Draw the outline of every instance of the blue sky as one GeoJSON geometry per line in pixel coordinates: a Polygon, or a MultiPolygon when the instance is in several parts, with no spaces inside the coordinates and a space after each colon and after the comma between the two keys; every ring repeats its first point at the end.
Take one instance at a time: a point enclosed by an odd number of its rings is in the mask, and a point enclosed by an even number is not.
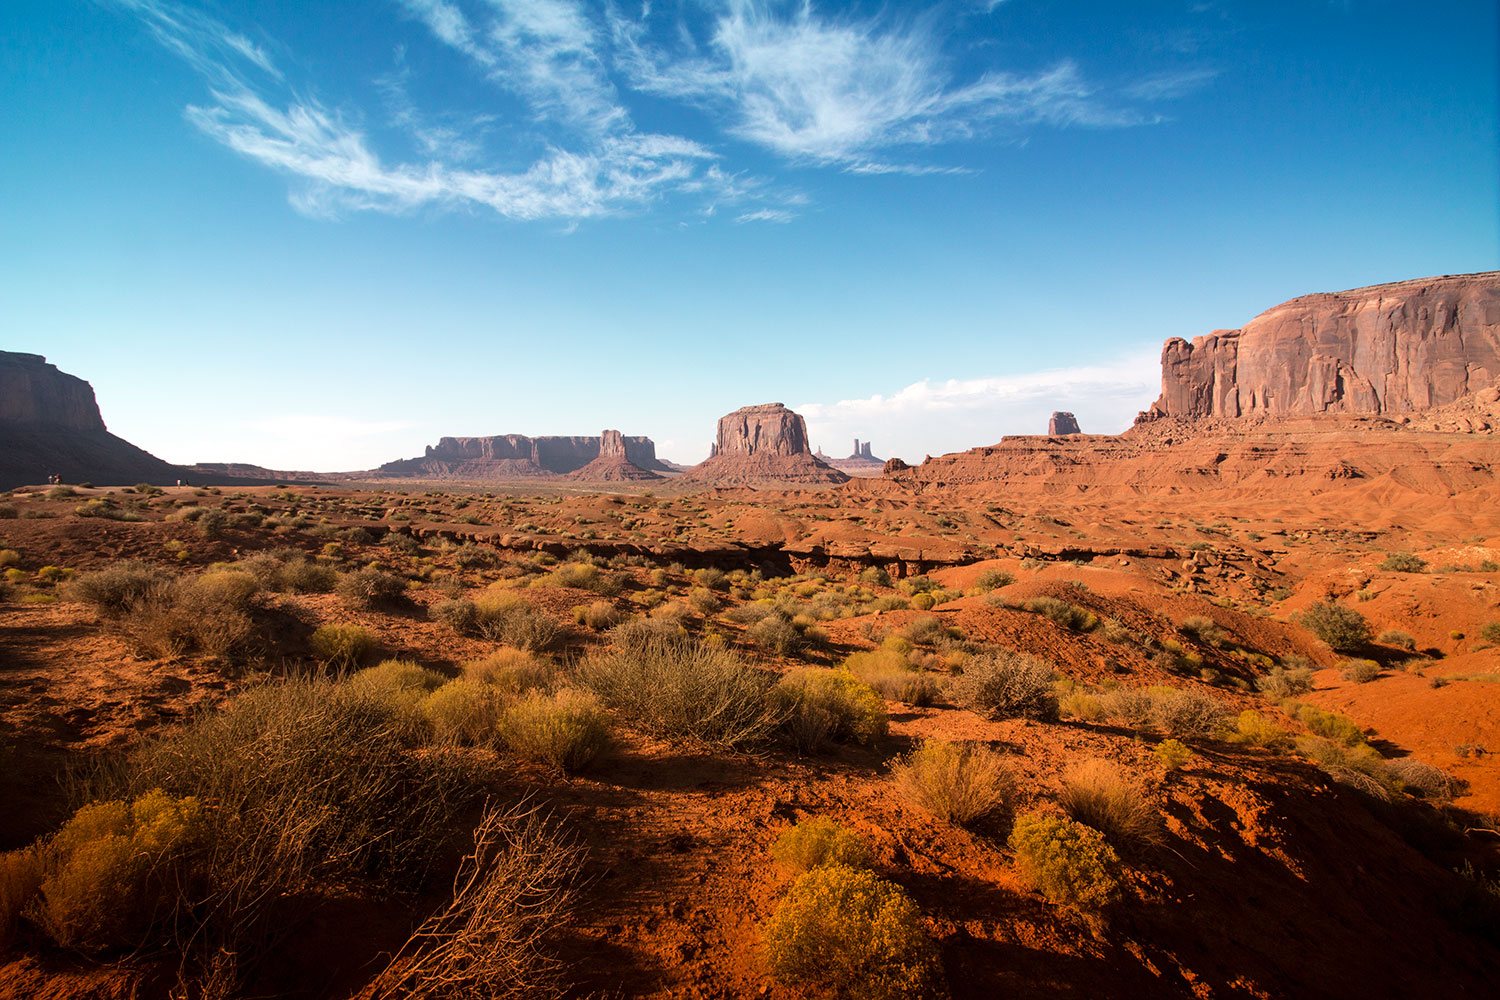
{"type": "Polygon", "coordinates": [[[1235,326],[1295,294],[1500,267],[1496,6],[1491,2],[1040,2],[890,4],[372,0],[363,4],[138,0],[10,0],[0,8],[0,348],[37,352],[94,384],[110,429],[170,461],[234,460],[295,469],[357,469],[416,454],[442,434],[592,434],[607,426],[655,438],[662,456],[687,463],[705,458],[717,416],[744,404],[781,400],[806,414],[814,443],[843,456],[856,436],[908,461],[1043,429],[1053,408],[1076,411],[1085,431],[1118,432],[1155,397],[1161,340],[1235,326]]]}

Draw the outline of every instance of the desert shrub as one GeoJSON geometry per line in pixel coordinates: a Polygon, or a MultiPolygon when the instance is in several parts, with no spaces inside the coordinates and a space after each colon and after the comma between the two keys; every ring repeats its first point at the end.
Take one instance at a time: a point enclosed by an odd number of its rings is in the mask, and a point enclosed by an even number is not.
{"type": "Polygon", "coordinates": [[[1284,706],[1293,717],[1304,725],[1317,736],[1348,746],[1354,746],[1366,743],[1366,736],[1360,727],[1351,720],[1338,713],[1321,709],[1311,705],[1299,703],[1293,703],[1284,706]]]}
{"type": "Polygon", "coordinates": [[[430,617],[448,627],[461,636],[477,634],[479,617],[477,607],[473,601],[460,598],[452,598],[439,601],[430,606],[428,612],[430,617]]]}
{"type": "Polygon", "coordinates": [[[1157,840],[1159,829],[1159,813],[1137,786],[1126,778],[1120,768],[1107,761],[1095,759],[1076,764],[1064,776],[1058,802],[1071,818],[1101,832],[1114,843],[1141,844],[1157,840]]]}
{"type": "Polygon", "coordinates": [[[732,607],[723,616],[730,621],[740,624],[751,624],[778,613],[775,608],[766,603],[752,602],[732,607]]]}
{"type": "Polygon", "coordinates": [[[589,590],[608,596],[616,594],[622,589],[619,580],[611,574],[601,572],[597,566],[587,563],[570,562],[563,564],[538,582],[544,585],[589,590]]]}
{"type": "Polygon", "coordinates": [[[1199,615],[1185,618],[1180,626],[1180,630],[1185,634],[1204,644],[1216,647],[1222,646],[1228,636],[1227,632],[1210,618],[1199,615]]]}
{"type": "Polygon", "coordinates": [[[931,592],[922,591],[912,595],[909,600],[910,607],[918,611],[926,611],[930,610],[937,604],[937,600],[931,592]]]}
{"type": "Polygon", "coordinates": [[[373,632],[361,626],[349,624],[332,624],[318,627],[309,638],[309,647],[314,657],[333,669],[353,669],[374,650],[377,641],[373,632]]]}
{"type": "Polygon", "coordinates": [[[551,695],[534,691],[504,711],[499,728],[501,740],[510,751],[523,759],[544,765],[559,773],[578,770],[594,760],[609,743],[609,719],[597,697],[589,692],[565,688],[551,695]]]}
{"type": "Polygon", "coordinates": [[[935,701],[939,693],[939,686],[932,677],[912,667],[905,656],[895,650],[883,648],[872,651],[854,653],[846,659],[843,666],[858,678],[878,691],[884,698],[918,706],[927,706],[935,701]]]}
{"type": "Polygon", "coordinates": [[[1092,910],[1102,908],[1118,900],[1121,894],[1120,859],[1099,831],[1066,817],[1044,812],[1032,812],[1016,819],[1009,841],[1023,875],[1051,902],[1092,910]]]}
{"type": "Polygon", "coordinates": [[[494,741],[503,709],[504,695],[496,687],[465,677],[445,683],[432,690],[416,704],[416,711],[425,721],[438,742],[464,745],[484,745],[494,741]]]}
{"type": "Polygon", "coordinates": [[[288,560],[280,566],[275,575],[276,589],[294,593],[327,593],[333,591],[339,581],[338,572],[331,567],[311,561],[304,557],[299,556],[288,560]]]}
{"type": "Polygon", "coordinates": [[[1209,694],[1195,690],[1186,690],[1163,687],[1154,687],[1146,690],[1151,700],[1149,720],[1153,728],[1169,736],[1209,736],[1221,728],[1227,709],[1223,703],[1209,694]]]}
{"type": "Polygon", "coordinates": [[[765,954],[772,975],[793,987],[809,987],[854,1000],[903,1000],[907,998],[938,998],[947,996],[937,947],[921,928],[919,909],[900,888],[859,867],[833,866],[806,871],[793,884],[764,928],[765,954]]]}
{"type": "Polygon", "coordinates": [[[0,519],[15,519],[19,518],[19,509],[14,503],[0,503],[0,519]]]}
{"type": "Polygon", "coordinates": [[[723,571],[712,567],[695,570],[691,576],[699,586],[713,590],[727,590],[729,585],[729,578],[723,571]]]}
{"type": "Polygon", "coordinates": [[[750,625],[746,630],[746,636],[758,647],[772,654],[782,656],[797,652],[804,647],[804,637],[791,620],[778,613],[763,618],[750,625]]]}
{"type": "Polygon", "coordinates": [[[1060,716],[1079,719],[1085,721],[1095,721],[1104,716],[1103,704],[1100,697],[1068,682],[1066,686],[1060,680],[1056,686],[1060,716]]]}
{"type": "Polygon", "coordinates": [[[1409,552],[1398,551],[1389,553],[1379,565],[1379,570],[1409,573],[1422,573],[1426,571],[1428,565],[1426,561],[1409,552]]]}
{"type": "Polygon", "coordinates": [[[1283,700],[1311,690],[1313,683],[1313,670],[1306,667],[1285,668],[1277,665],[1265,676],[1256,680],[1256,688],[1274,700],[1283,700]]]}
{"type": "Polygon", "coordinates": [[[24,848],[0,855],[0,949],[7,948],[16,936],[22,911],[33,901],[45,877],[40,852],[34,848],[24,848]]]}
{"type": "Polygon", "coordinates": [[[550,663],[531,652],[510,648],[500,648],[477,660],[467,661],[461,666],[464,679],[494,687],[503,697],[512,698],[534,690],[545,690],[551,686],[556,670],[550,663]]]}
{"type": "Polygon", "coordinates": [[[576,610],[575,617],[577,621],[594,631],[601,632],[606,631],[619,623],[624,616],[611,602],[600,600],[576,610]]]}
{"type": "Polygon", "coordinates": [[[771,700],[773,711],[780,720],[783,738],[802,751],[814,751],[827,742],[848,742],[872,745],[887,734],[888,722],[883,699],[875,690],[846,671],[823,668],[803,668],[784,675],[773,690],[771,700]]]}
{"type": "Polygon", "coordinates": [[[868,587],[880,586],[885,587],[891,586],[891,579],[886,570],[871,565],[860,573],[859,582],[868,587]]]}
{"type": "Polygon", "coordinates": [[[233,525],[233,518],[228,512],[215,508],[200,508],[200,514],[193,519],[199,535],[205,539],[212,540],[221,538],[226,530],[233,525]]]}
{"type": "Polygon", "coordinates": [[[695,587],[689,591],[688,602],[695,611],[706,616],[711,615],[719,611],[723,604],[722,599],[712,590],[702,587],[695,587]]]}
{"type": "Polygon", "coordinates": [[[345,574],[339,578],[335,591],[345,604],[357,608],[373,608],[392,605],[404,599],[406,594],[405,581],[400,577],[373,567],[366,567],[357,571],[345,574]]]}
{"type": "Polygon", "coordinates": [[[1226,736],[1231,742],[1273,749],[1280,749],[1290,746],[1292,741],[1289,733],[1260,712],[1250,709],[1246,709],[1239,713],[1233,726],[1226,736]]]}
{"type": "Polygon", "coordinates": [[[1050,720],[1058,717],[1057,697],[1053,687],[1053,669],[1051,665],[1027,655],[1007,650],[976,656],[966,663],[961,674],[950,681],[951,691],[958,704],[990,719],[1021,717],[1050,720]]]}
{"type": "Polygon", "coordinates": [[[1371,632],[1367,619],[1357,611],[1331,601],[1313,603],[1299,617],[1300,624],[1337,651],[1347,652],[1356,650],[1370,640],[1371,632]]]}
{"type": "Polygon", "coordinates": [[[582,849],[560,835],[534,808],[488,809],[474,832],[474,849],[464,856],[454,880],[451,902],[420,925],[373,983],[369,993],[377,997],[445,997],[493,1000],[522,1000],[560,995],[562,964],[546,953],[543,940],[555,932],[568,907],[583,861],[582,849]]]}
{"type": "Polygon", "coordinates": [[[928,739],[916,750],[892,766],[892,778],[904,798],[942,820],[964,824],[1003,808],[1014,792],[1014,778],[1010,767],[1001,754],[982,744],[950,742],[928,739]]]}
{"type": "Polygon", "coordinates": [[[1378,678],[1380,671],[1379,664],[1374,661],[1365,659],[1347,661],[1341,668],[1340,675],[1343,680],[1359,683],[1368,683],[1378,678]]]}
{"type": "Polygon", "coordinates": [[[728,650],[713,648],[689,639],[646,638],[635,629],[625,633],[639,637],[587,657],[578,665],[577,680],[634,724],[659,738],[730,750],[754,746],[767,739],[776,722],[768,713],[767,694],[774,680],[770,674],[750,667],[728,650]]]}
{"type": "Polygon", "coordinates": [[[399,531],[390,531],[382,539],[383,544],[393,551],[404,555],[413,556],[420,554],[421,549],[420,543],[415,537],[399,531]]]}
{"type": "Polygon", "coordinates": [[[374,666],[358,671],[348,678],[349,689],[357,694],[380,702],[390,707],[394,712],[409,716],[420,702],[446,682],[445,676],[409,660],[387,659],[374,666]]]}
{"type": "Polygon", "coordinates": [[[1056,623],[1073,631],[1088,632],[1098,624],[1098,618],[1088,610],[1050,596],[1039,596],[1028,600],[1025,605],[1027,610],[1044,615],[1056,623]]]}
{"type": "Polygon", "coordinates": [[[611,645],[623,651],[642,651],[659,644],[687,644],[695,641],[677,622],[658,619],[641,618],[627,620],[609,631],[611,645]]]}
{"type": "Polygon", "coordinates": [[[1164,740],[1154,748],[1153,753],[1167,771],[1174,771],[1179,769],[1189,761],[1193,755],[1190,749],[1177,739],[1169,738],[1164,740]]]}
{"type": "MultiPolygon", "coordinates": [[[[1377,636],[1375,641],[1381,645],[1392,646],[1409,651],[1415,650],[1416,645],[1415,638],[1405,631],[1393,629],[1388,629],[1383,631],[1377,636]]],[[[1500,629],[1497,629],[1497,634],[1500,634],[1500,629]]]]}
{"type": "Polygon", "coordinates": [[[779,866],[790,873],[799,874],[813,869],[834,866],[865,868],[870,867],[870,852],[862,840],[836,822],[826,817],[812,817],[796,823],[781,834],[772,848],[772,857],[779,866]]]}
{"type": "Polygon", "coordinates": [[[475,602],[475,631],[484,638],[525,650],[540,651],[550,648],[560,636],[560,626],[552,616],[533,605],[519,594],[502,590],[487,592],[475,602]]]}
{"type": "Polygon", "coordinates": [[[1385,762],[1385,768],[1388,774],[1399,782],[1405,791],[1422,798],[1438,803],[1445,803],[1452,799],[1462,787],[1462,782],[1441,769],[1410,758],[1399,758],[1385,762]]]}
{"type": "Polygon", "coordinates": [[[1015,581],[1014,575],[1004,570],[996,568],[990,568],[980,573],[975,582],[975,588],[982,592],[992,591],[1009,585],[1015,581]]]}
{"type": "Polygon", "coordinates": [[[112,615],[121,613],[153,592],[167,586],[171,578],[160,569],[145,562],[123,561],[97,571],[81,573],[68,582],[64,589],[64,596],[69,599],[90,605],[101,614],[112,615]]]}
{"type": "Polygon", "coordinates": [[[1311,760],[1335,780],[1379,799],[1386,800],[1398,789],[1397,780],[1386,767],[1386,761],[1367,743],[1348,744],[1316,736],[1299,738],[1296,744],[1299,753],[1311,760]]]}
{"type": "Polygon", "coordinates": [[[105,801],[84,806],[37,851],[42,875],[31,910],[40,926],[61,945],[90,951],[140,944],[149,928],[175,911],[183,897],[178,889],[187,885],[194,856],[204,836],[203,810],[197,798],[172,796],[153,788],[129,801],[105,801]]]}
{"type": "Polygon", "coordinates": [[[1500,621],[1496,621],[1487,623],[1481,627],[1479,634],[1481,639],[1488,642],[1496,643],[1500,643],[1500,621]]]}
{"type": "Polygon", "coordinates": [[[477,545],[472,542],[464,542],[453,551],[453,557],[456,565],[465,569],[486,568],[494,565],[498,561],[495,552],[488,547],[477,545]]]}
{"type": "Polygon", "coordinates": [[[902,636],[913,645],[930,647],[945,645],[951,637],[949,630],[937,616],[928,615],[912,620],[902,630],[902,636]]]}

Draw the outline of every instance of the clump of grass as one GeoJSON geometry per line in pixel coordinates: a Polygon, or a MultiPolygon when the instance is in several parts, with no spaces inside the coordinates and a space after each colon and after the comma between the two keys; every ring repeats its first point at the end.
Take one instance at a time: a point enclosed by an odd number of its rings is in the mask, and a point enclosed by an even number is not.
{"type": "Polygon", "coordinates": [[[1271,698],[1278,701],[1307,692],[1312,688],[1314,671],[1307,667],[1298,667],[1288,668],[1276,665],[1266,676],[1257,679],[1256,684],[1257,689],[1271,698]]]}
{"type": "Polygon", "coordinates": [[[842,667],[878,691],[887,699],[924,707],[933,703],[939,694],[939,686],[932,677],[914,668],[906,655],[893,648],[882,647],[876,650],[857,652],[847,657],[842,667]]]}
{"type": "Polygon", "coordinates": [[[942,820],[965,824],[1002,809],[1014,794],[1014,775],[1003,755],[982,744],[949,742],[929,739],[909,755],[892,766],[892,778],[904,798],[942,820]]]}
{"type": "Polygon", "coordinates": [[[1165,769],[1170,772],[1178,770],[1191,760],[1193,756],[1192,751],[1180,741],[1174,738],[1169,738],[1164,740],[1154,748],[1153,753],[1165,769]]]}
{"type": "Polygon", "coordinates": [[[1335,780],[1381,800],[1387,800],[1400,788],[1397,780],[1387,768],[1386,762],[1375,749],[1363,742],[1350,744],[1316,736],[1299,738],[1296,744],[1298,752],[1315,763],[1335,780]]]}
{"type": "Polygon", "coordinates": [[[859,867],[835,866],[810,870],[796,880],[764,928],[765,956],[772,975],[791,986],[866,1000],[936,1000],[948,996],[937,947],[921,928],[919,909],[900,888],[859,867]]]}
{"type": "Polygon", "coordinates": [[[784,656],[793,654],[803,649],[805,645],[803,633],[793,623],[791,619],[778,612],[763,617],[747,627],[746,636],[759,648],[775,655],[784,656]]]}
{"type": "MultiPolygon", "coordinates": [[[[1410,651],[1416,650],[1416,645],[1415,637],[1404,631],[1395,629],[1388,629],[1383,631],[1377,636],[1375,641],[1382,645],[1391,646],[1410,651]]],[[[1500,634],[1500,629],[1497,629],[1497,634],[1500,634]]]]}
{"type": "Polygon", "coordinates": [[[516,593],[501,590],[488,592],[475,601],[475,631],[483,638],[525,650],[540,651],[550,648],[560,636],[560,627],[557,620],[516,593]]]}
{"type": "Polygon", "coordinates": [[[779,720],[782,734],[792,745],[805,752],[815,751],[828,742],[847,742],[873,745],[888,732],[888,719],[883,700],[875,690],[846,671],[823,668],[802,668],[783,676],[772,691],[771,702],[773,712],[779,720]]]}
{"type": "Polygon", "coordinates": [[[621,622],[625,616],[610,602],[601,600],[576,609],[575,616],[577,622],[596,632],[605,632],[621,622]]]}
{"type": "Polygon", "coordinates": [[[1226,735],[1231,742],[1271,749],[1282,749],[1291,745],[1292,741],[1290,734],[1262,713],[1251,709],[1246,709],[1239,713],[1233,726],[1226,735]]]}
{"type": "Polygon", "coordinates": [[[797,823],[782,832],[772,849],[772,857],[781,868],[795,874],[830,866],[842,866],[854,868],[868,868],[870,864],[870,851],[862,839],[828,817],[812,817],[797,823]]]}
{"type": "Polygon", "coordinates": [[[1346,746],[1356,746],[1367,742],[1364,732],[1355,722],[1340,714],[1303,703],[1292,702],[1282,706],[1289,714],[1308,728],[1313,734],[1346,746]]]}
{"type": "Polygon", "coordinates": [[[1371,632],[1368,620],[1358,612],[1332,601],[1313,602],[1299,617],[1300,624],[1312,632],[1334,650],[1340,652],[1353,652],[1370,641],[1371,632]]]}
{"type": "Polygon", "coordinates": [[[402,578],[374,567],[366,567],[357,571],[342,575],[335,587],[335,591],[344,603],[353,608],[369,608],[388,607],[405,600],[406,586],[402,578]]]}
{"type": "Polygon", "coordinates": [[[354,673],[348,680],[349,689],[357,694],[382,702],[399,714],[409,715],[415,712],[417,705],[446,682],[445,676],[409,660],[387,659],[374,666],[354,673]]]}
{"type": "Polygon", "coordinates": [[[975,589],[981,592],[987,592],[999,589],[1014,583],[1015,579],[1014,575],[1002,569],[990,568],[980,573],[975,582],[975,589]]]}
{"type": "Polygon", "coordinates": [[[714,648],[687,638],[662,639],[631,628],[621,644],[586,657],[578,666],[576,679],[633,724],[662,739],[724,749],[742,749],[756,746],[768,738],[777,723],[768,710],[767,695],[774,681],[770,674],[750,667],[728,650],[714,648]]]}
{"type": "Polygon", "coordinates": [[[1349,660],[1341,667],[1340,676],[1344,680],[1362,684],[1371,682],[1380,676],[1380,668],[1378,663],[1372,660],[1365,659],[1349,660]]]}
{"type": "Polygon", "coordinates": [[[376,647],[376,636],[368,629],[354,624],[330,624],[319,627],[309,638],[309,647],[314,657],[330,668],[339,669],[352,669],[365,659],[376,647]]]}
{"type": "Polygon", "coordinates": [[[156,566],[141,561],[127,560],[97,571],[78,574],[64,586],[63,593],[67,599],[88,604],[102,615],[120,615],[153,593],[164,589],[171,583],[171,577],[156,566]]]}
{"type": "Polygon", "coordinates": [[[506,697],[513,698],[535,690],[546,690],[551,686],[556,670],[549,662],[532,652],[502,647],[477,660],[467,661],[461,666],[464,679],[493,687],[506,697]]]}
{"type": "Polygon", "coordinates": [[[481,746],[495,742],[505,700],[503,693],[494,686],[465,677],[447,682],[433,689],[415,705],[416,710],[429,727],[438,742],[458,745],[481,746]]]}
{"type": "Polygon", "coordinates": [[[1069,818],[1046,812],[1032,812],[1017,818],[1008,841],[1023,875],[1051,902],[1091,910],[1102,909],[1121,898],[1121,868],[1118,855],[1099,831],[1069,818]]]}
{"type": "Polygon", "coordinates": [[[591,763],[609,744],[609,719],[598,698],[590,692],[565,688],[549,695],[534,690],[505,711],[499,723],[500,739],[510,751],[523,759],[543,765],[559,773],[576,771],[591,763]]]}
{"type": "Polygon", "coordinates": [[[1089,632],[1098,625],[1098,618],[1091,612],[1084,608],[1050,596],[1038,596],[1028,600],[1025,606],[1027,610],[1041,614],[1063,627],[1078,632],[1089,632]]]}
{"type": "Polygon", "coordinates": [[[1180,626],[1180,630],[1185,634],[1206,645],[1217,647],[1222,646],[1229,634],[1209,617],[1196,615],[1184,619],[1180,626]]]}
{"type": "Polygon", "coordinates": [[[1051,665],[1022,653],[1001,650],[973,657],[964,665],[962,673],[950,681],[950,689],[958,704],[990,719],[1017,717],[1052,720],[1058,717],[1058,701],[1053,685],[1054,671],[1051,665]]]}
{"type": "Polygon", "coordinates": [[[590,590],[606,596],[612,596],[619,593],[621,586],[619,580],[612,574],[601,572],[598,566],[589,563],[569,562],[561,565],[554,571],[537,582],[541,585],[590,590]]]}
{"type": "Polygon", "coordinates": [[[1127,779],[1119,767],[1107,761],[1095,759],[1082,762],[1069,769],[1063,779],[1059,803],[1070,817],[1101,832],[1114,843],[1142,844],[1156,840],[1159,835],[1159,818],[1157,809],[1149,802],[1137,785],[1127,779]]]}

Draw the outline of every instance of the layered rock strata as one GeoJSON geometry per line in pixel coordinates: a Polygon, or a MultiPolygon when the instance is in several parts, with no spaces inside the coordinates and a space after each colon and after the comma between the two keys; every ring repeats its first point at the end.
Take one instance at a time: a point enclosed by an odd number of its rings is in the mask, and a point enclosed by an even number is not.
{"type": "Polygon", "coordinates": [[[718,485],[771,485],[839,483],[848,481],[849,476],[818,459],[810,450],[804,418],[779,403],[743,407],[720,418],[709,459],[695,467],[683,477],[684,481],[712,483],[718,485]]]}

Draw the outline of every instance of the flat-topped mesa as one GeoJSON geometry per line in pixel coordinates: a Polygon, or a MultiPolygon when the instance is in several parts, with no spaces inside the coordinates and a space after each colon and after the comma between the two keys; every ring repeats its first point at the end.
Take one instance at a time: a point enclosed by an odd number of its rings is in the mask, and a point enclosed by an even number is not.
{"type": "Polygon", "coordinates": [[[1418,412],[1446,406],[1462,397],[1500,383],[1500,271],[1436,277],[1298,297],[1263,313],[1238,330],[1218,330],[1189,342],[1176,337],[1165,341],[1162,357],[1162,395],[1136,422],[1168,417],[1296,416],[1329,413],[1373,414],[1418,412]]]}
{"type": "Polygon", "coordinates": [[[1070,412],[1060,411],[1055,411],[1049,420],[1048,436],[1064,436],[1081,434],[1082,432],[1074,414],[1070,412]]]}
{"type": "Polygon", "coordinates": [[[52,426],[85,431],[106,431],[92,387],[87,381],[62,372],[40,355],[0,351],[0,421],[52,426]]]}
{"type": "Polygon", "coordinates": [[[423,457],[386,463],[379,468],[381,473],[393,476],[436,476],[442,478],[500,479],[573,474],[601,458],[608,437],[611,449],[620,449],[623,460],[650,474],[668,470],[657,460],[654,444],[648,436],[623,436],[617,431],[606,431],[602,436],[547,436],[533,437],[517,434],[470,437],[442,437],[436,446],[427,446],[423,457]]]}
{"type": "Polygon", "coordinates": [[[804,419],[779,402],[744,407],[720,418],[710,456],[683,477],[685,481],[711,482],[722,485],[755,485],[834,483],[846,482],[849,477],[814,456],[810,448],[804,419]]]}

